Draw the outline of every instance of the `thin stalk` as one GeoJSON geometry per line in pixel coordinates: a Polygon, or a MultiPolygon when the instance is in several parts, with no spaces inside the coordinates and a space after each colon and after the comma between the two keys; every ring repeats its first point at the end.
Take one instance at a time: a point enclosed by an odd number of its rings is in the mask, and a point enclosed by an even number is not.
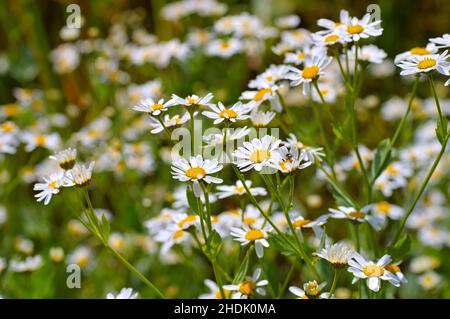
{"type": "Polygon", "coordinates": [[[334,292],[337,284],[339,274],[339,270],[335,267],[334,268],[334,273],[332,285],[330,289],[328,299],[330,299],[334,292]]]}
{"type": "Polygon", "coordinates": [[[295,269],[295,262],[292,262],[292,264],[289,270],[281,287],[280,286],[279,295],[278,293],[277,299],[280,299],[283,295],[287,287],[292,276],[293,272],[295,269]]]}

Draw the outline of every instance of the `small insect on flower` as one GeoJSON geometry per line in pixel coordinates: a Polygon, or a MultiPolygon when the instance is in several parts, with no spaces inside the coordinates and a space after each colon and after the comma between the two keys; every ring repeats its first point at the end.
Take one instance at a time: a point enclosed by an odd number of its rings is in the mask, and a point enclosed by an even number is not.
{"type": "MultiPolygon", "coordinates": [[[[218,192],[217,194],[219,199],[221,199],[236,195],[242,195],[246,194],[246,190],[243,183],[239,180],[238,180],[235,185],[222,185],[217,187],[218,192]]],[[[267,195],[267,191],[263,188],[261,187],[257,187],[251,188],[252,182],[253,181],[249,180],[245,180],[245,184],[253,196],[263,196],[267,195]]]]}
{"type": "Polygon", "coordinates": [[[62,169],[67,170],[72,169],[76,162],[77,152],[77,150],[72,148],[68,148],[55,154],[52,156],[50,156],[50,158],[57,161],[59,165],[62,169]]]}
{"type": "Polygon", "coordinates": [[[329,297],[329,293],[323,293],[321,292],[323,288],[328,284],[325,282],[318,284],[317,281],[313,280],[308,282],[303,285],[303,289],[299,288],[300,287],[293,286],[289,287],[289,291],[299,298],[296,299],[328,299],[329,297]]]}
{"type": "Polygon", "coordinates": [[[317,253],[314,253],[314,255],[326,260],[334,266],[332,267],[340,268],[344,267],[351,259],[355,250],[348,245],[344,243],[336,243],[332,245],[328,245],[317,253]]]}
{"type": "Polygon", "coordinates": [[[81,187],[85,186],[89,184],[92,178],[92,173],[94,166],[95,162],[90,162],[88,166],[84,164],[75,164],[73,168],[71,170],[67,171],[67,178],[75,185],[81,187]]]}
{"type": "Polygon", "coordinates": [[[248,171],[254,168],[258,172],[267,167],[276,168],[276,163],[277,157],[276,150],[281,142],[282,141],[270,135],[266,135],[260,139],[255,138],[250,142],[244,142],[242,146],[237,149],[233,154],[236,159],[233,163],[243,172],[248,171]]]}
{"type": "Polygon", "coordinates": [[[154,116],[159,116],[162,112],[167,111],[167,109],[175,104],[175,100],[170,100],[165,103],[164,104],[164,99],[160,99],[157,103],[151,98],[147,98],[143,100],[142,100],[136,105],[132,107],[133,110],[150,114],[154,116]]]}
{"type": "Polygon", "coordinates": [[[35,184],[33,190],[40,192],[34,195],[36,196],[38,202],[44,201],[44,205],[48,205],[53,195],[58,194],[61,187],[68,187],[74,185],[72,181],[63,173],[65,172],[58,172],[60,173],[55,173],[43,178],[45,182],[37,183],[35,184]]]}
{"type": "Polygon", "coordinates": [[[440,54],[435,54],[420,56],[412,56],[398,63],[398,65],[403,71],[399,74],[404,76],[414,74],[427,73],[431,71],[436,71],[444,75],[450,75],[450,62],[447,61],[450,56],[448,53],[448,50],[447,50],[440,54]]]}
{"type": "Polygon", "coordinates": [[[255,244],[255,248],[258,258],[262,258],[264,254],[264,247],[269,247],[269,244],[267,240],[268,233],[271,229],[269,227],[257,228],[251,228],[245,224],[242,228],[235,227],[231,229],[231,234],[235,240],[240,241],[242,246],[249,245],[247,244],[253,243],[255,244]]]}
{"type": "Polygon", "coordinates": [[[223,286],[223,288],[233,292],[232,299],[247,299],[257,293],[261,295],[265,295],[266,293],[265,289],[261,287],[268,285],[268,280],[258,280],[261,275],[261,269],[257,268],[254,273],[252,277],[248,277],[243,281],[238,284],[228,285],[223,286]]]}
{"type": "Polygon", "coordinates": [[[203,97],[200,97],[196,95],[191,95],[184,98],[184,99],[174,94],[172,94],[172,99],[171,97],[170,103],[173,105],[183,105],[189,108],[193,107],[206,106],[210,106],[209,102],[211,101],[213,97],[213,93],[209,93],[203,97]]]}
{"type": "Polygon", "coordinates": [[[295,86],[303,84],[303,94],[306,95],[310,92],[310,84],[314,81],[318,80],[321,75],[325,75],[323,70],[332,62],[332,58],[325,55],[315,56],[311,59],[307,59],[304,63],[304,68],[301,70],[293,67],[289,67],[291,72],[285,77],[291,81],[291,86],[295,86]]]}
{"type": "Polygon", "coordinates": [[[400,282],[397,277],[388,270],[386,266],[391,262],[391,258],[389,255],[385,255],[376,262],[368,261],[359,254],[355,252],[352,257],[352,260],[348,261],[349,266],[348,271],[352,273],[354,276],[352,283],[356,282],[360,279],[367,279],[367,287],[373,291],[378,292],[380,288],[381,279],[389,282],[396,287],[400,286],[400,282]]]}
{"type": "Polygon", "coordinates": [[[218,184],[222,183],[222,179],[210,176],[210,175],[222,170],[223,166],[219,164],[217,160],[204,160],[201,154],[194,157],[190,157],[189,163],[186,159],[180,157],[172,162],[172,174],[173,178],[183,182],[189,181],[193,182],[193,186],[194,194],[198,197],[200,197],[201,193],[200,181],[203,181],[207,183],[213,183],[218,184]]]}
{"type": "Polygon", "coordinates": [[[108,293],[106,297],[106,299],[137,299],[138,297],[138,293],[136,292],[131,288],[122,288],[118,294],[116,295],[115,295],[112,293],[108,293]]]}
{"type": "Polygon", "coordinates": [[[286,146],[284,146],[279,148],[276,152],[277,156],[276,165],[279,170],[284,173],[292,173],[298,170],[303,169],[313,164],[313,158],[310,153],[305,151],[301,151],[295,147],[291,147],[289,151],[286,146]]]}
{"type": "Polygon", "coordinates": [[[203,111],[202,114],[207,117],[214,120],[213,124],[218,124],[224,121],[235,122],[238,120],[245,120],[251,117],[246,113],[250,113],[250,107],[239,102],[235,103],[234,105],[227,109],[220,101],[217,106],[212,104],[209,106],[212,111],[203,111]]]}

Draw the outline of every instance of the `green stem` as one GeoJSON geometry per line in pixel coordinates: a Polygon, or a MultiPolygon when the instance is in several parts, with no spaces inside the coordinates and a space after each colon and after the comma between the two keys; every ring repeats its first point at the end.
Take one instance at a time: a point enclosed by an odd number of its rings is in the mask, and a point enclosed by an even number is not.
{"type": "Polygon", "coordinates": [[[334,273],[332,285],[330,289],[328,298],[329,300],[332,296],[335,290],[337,283],[339,274],[339,270],[336,268],[334,268],[334,273]]]}
{"type": "Polygon", "coordinates": [[[295,262],[292,262],[292,264],[289,270],[281,287],[279,293],[277,297],[277,299],[280,299],[283,295],[287,287],[292,276],[293,272],[295,269],[295,262]]]}
{"type": "Polygon", "coordinates": [[[209,193],[207,187],[204,183],[201,183],[202,188],[204,193],[205,200],[206,216],[206,223],[208,227],[209,232],[211,233],[212,229],[211,217],[211,210],[209,198],[209,193]]]}

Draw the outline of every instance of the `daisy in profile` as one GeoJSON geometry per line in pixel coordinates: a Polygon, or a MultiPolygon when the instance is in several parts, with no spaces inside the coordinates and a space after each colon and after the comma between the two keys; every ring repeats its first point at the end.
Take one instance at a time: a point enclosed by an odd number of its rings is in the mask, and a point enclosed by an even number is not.
{"type": "MultiPolygon", "coordinates": [[[[236,195],[244,195],[246,192],[245,188],[243,184],[240,180],[238,180],[235,185],[222,185],[217,187],[217,195],[219,199],[221,199],[229,197],[236,195]]],[[[245,180],[245,184],[253,196],[263,196],[267,195],[267,192],[264,188],[260,187],[256,187],[252,188],[251,186],[253,181],[249,180],[245,180]]]]}
{"type": "Polygon", "coordinates": [[[275,112],[267,111],[268,112],[260,111],[259,110],[251,113],[251,121],[253,125],[257,128],[267,127],[270,122],[272,121],[276,114],[275,112]]]}
{"type": "Polygon", "coordinates": [[[322,46],[312,46],[306,45],[308,46],[303,46],[302,48],[297,50],[294,52],[288,52],[285,54],[284,63],[289,63],[297,65],[300,65],[304,63],[307,59],[311,59],[315,56],[319,56],[327,54],[326,53],[326,48],[322,46]]]}
{"type": "Polygon", "coordinates": [[[435,44],[437,48],[445,48],[450,47],[450,34],[445,34],[441,37],[431,38],[430,41],[431,42],[435,44]]]}
{"type": "Polygon", "coordinates": [[[170,103],[173,105],[181,105],[185,106],[189,109],[191,108],[195,108],[201,106],[210,106],[209,102],[211,101],[213,97],[213,93],[209,93],[203,97],[200,97],[196,95],[191,95],[184,98],[182,98],[174,94],[172,94],[172,99],[171,97],[170,103]]]}
{"type": "Polygon", "coordinates": [[[361,20],[356,17],[344,16],[342,23],[344,24],[341,26],[339,26],[339,29],[351,36],[352,40],[356,42],[361,39],[365,39],[371,37],[376,37],[382,34],[383,30],[380,26],[382,20],[377,20],[373,22],[370,22],[371,18],[371,14],[365,14],[361,20]]]}
{"type": "Polygon", "coordinates": [[[447,50],[440,54],[435,54],[420,56],[413,56],[398,63],[398,66],[404,71],[401,71],[400,75],[410,75],[414,74],[427,73],[435,70],[440,73],[444,75],[450,75],[450,62],[447,61],[450,56],[448,53],[448,50],[447,50]]]}
{"type": "Polygon", "coordinates": [[[320,47],[332,46],[336,44],[344,44],[352,41],[352,37],[348,33],[340,31],[341,30],[337,30],[330,33],[324,33],[320,31],[312,34],[312,38],[314,42],[314,44],[320,47]]]}
{"type": "Polygon", "coordinates": [[[354,249],[344,243],[336,243],[332,245],[325,245],[327,246],[319,251],[320,252],[313,254],[327,261],[337,268],[342,268],[346,266],[349,261],[353,257],[354,249]]]}
{"type": "MultiPolygon", "coordinates": [[[[382,63],[387,56],[387,53],[383,50],[374,45],[366,45],[361,47],[360,47],[358,51],[358,60],[362,62],[372,63],[374,64],[378,64],[382,63]]],[[[355,46],[352,46],[351,50],[347,53],[349,53],[349,59],[354,62],[356,55],[356,50],[355,46]]]]}
{"type": "Polygon", "coordinates": [[[330,217],[337,219],[347,219],[353,222],[361,223],[366,221],[376,230],[380,230],[383,223],[383,219],[378,216],[372,215],[368,213],[371,207],[369,205],[359,209],[352,207],[339,206],[338,209],[330,208],[329,210],[331,214],[330,217]]]}
{"type": "Polygon", "coordinates": [[[162,243],[161,249],[161,253],[164,254],[168,253],[174,245],[185,244],[189,244],[192,238],[187,230],[180,229],[177,225],[173,225],[167,229],[160,230],[155,237],[155,241],[162,243]]]}
{"type": "Polygon", "coordinates": [[[75,165],[77,154],[77,150],[72,148],[68,148],[55,154],[51,156],[50,155],[50,159],[57,161],[60,167],[65,170],[71,169],[75,165]]]}
{"type": "MultiPolygon", "coordinates": [[[[222,294],[220,290],[220,287],[213,281],[209,279],[205,279],[204,283],[210,290],[210,292],[199,296],[199,299],[222,299],[222,294]]],[[[231,291],[223,288],[223,292],[225,296],[225,298],[229,298],[231,295],[231,291]]]]}
{"type": "Polygon", "coordinates": [[[258,90],[246,91],[242,92],[240,99],[248,101],[247,106],[252,110],[256,109],[261,104],[266,101],[270,101],[272,108],[277,111],[280,112],[282,108],[279,96],[277,92],[280,87],[276,85],[272,85],[265,87],[261,88],[258,90]]]}
{"type": "Polygon", "coordinates": [[[197,215],[192,214],[180,213],[181,214],[176,214],[173,216],[173,220],[180,229],[187,229],[192,226],[196,226],[198,224],[199,220],[199,216],[197,215]]]}
{"type": "Polygon", "coordinates": [[[281,141],[270,135],[266,135],[260,139],[255,138],[250,142],[244,142],[242,146],[237,149],[232,155],[236,158],[233,163],[243,172],[250,171],[248,170],[254,169],[259,172],[266,167],[270,167],[274,168],[276,162],[278,157],[276,150],[277,150],[281,141]]]}
{"type": "Polygon", "coordinates": [[[302,151],[295,147],[291,147],[289,150],[284,145],[275,151],[277,155],[276,166],[281,172],[286,173],[292,173],[298,170],[303,169],[313,164],[313,160],[312,156],[308,152],[302,151]]]}
{"type": "Polygon", "coordinates": [[[434,43],[430,43],[425,46],[427,47],[415,47],[405,52],[401,53],[395,56],[394,63],[398,64],[400,62],[408,59],[414,57],[420,57],[429,55],[437,53],[438,49],[434,43]]]}
{"type": "Polygon", "coordinates": [[[226,108],[220,101],[217,106],[213,104],[209,105],[211,111],[203,111],[202,114],[207,117],[214,120],[213,124],[218,124],[224,121],[235,122],[239,120],[245,120],[251,117],[246,113],[249,113],[251,108],[247,105],[245,105],[240,102],[235,103],[235,104],[228,108],[226,108]]]}
{"type": "MultiPolygon", "coordinates": [[[[162,119],[162,123],[158,120],[154,118],[150,118],[151,135],[152,134],[157,134],[163,131],[165,126],[167,128],[181,125],[189,121],[190,117],[189,113],[185,112],[181,117],[179,114],[175,114],[175,115],[171,117],[170,115],[166,114],[162,119]]],[[[194,112],[194,117],[197,113],[198,112],[194,112]]]]}
{"type": "Polygon", "coordinates": [[[136,292],[131,288],[122,288],[118,294],[116,295],[115,295],[112,293],[108,293],[106,297],[106,299],[137,299],[138,297],[138,293],[136,292]]]}
{"type": "Polygon", "coordinates": [[[234,299],[247,299],[257,293],[260,295],[265,295],[266,293],[265,289],[261,287],[268,286],[268,280],[259,280],[261,273],[261,269],[257,268],[254,273],[252,277],[248,277],[243,281],[238,284],[226,285],[223,288],[232,292],[233,292],[232,297],[234,299]]]}
{"type": "Polygon", "coordinates": [[[311,59],[305,60],[304,67],[302,70],[292,67],[290,69],[291,73],[287,74],[287,79],[291,80],[291,86],[295,86],[303,84],[303,94],[307,95],[310,89],[311,82],[318,80],[320,76],[324,74],[324,70],[331,62],[332,58],[325,55],[320,56],[316,56],[311,59]]]}
{"type": "Polygon", "coordinates": [[[90,182],[92,178],[92,173],[94,166],[95,162],[90,162],[89,165],[81,164],[75,164],[73,168],[71,170],[67,171],[67,177],[70,182],[74,185],[82,187],[88,185],[90,182]]]}
{"type": "Polygon", "coordinates": [[[57,133],[45,134],[34,133],[28,132],[24,132],[22,135],[22,141],[26,144],[24,149],[28,152],[32,151],[38,147],[42,147],[51,150],[56,150],[58,147],[61,141],[60,137],[57,133]]]}
{"type": "Polygon", "coordinates": [[[399,265],[400,265],[400,262],[396,262],[398,263],[393,263],[389,264],[385,267],[389,272],[396,276],[400,283],[407,283],[408,281],[402,271],[399,265]]]}
{"type": "Polygon", "coordinates": [[[269,247],[269,244],[267,240],[268,233],[271,229],[268,227],[251,228],[245,224],[242,228],[235,227],[231,229],[231,235],[236,240],[242,243],[240,244],[243,246],[253,243],[255,246],[255,250],[258,258],[262,258],[264,254],[264,247],[269,247]]]}
{"type": "Polygon", "coordinates": [[[318,284],[317,281],[313,280],[308,282],[303,285],[303,289],[299,288],[300,287],[293,286],[289,287],[289,291],[299,298],[296,299],[328,299],[329,297],[329,293],[323,293],[321,292],[323,288],[328,284],[325,282],[318,284]]]}
{"type": "Polygon", "coordinates": [[[370,290],[377,292],[380,290],[381,280],[387,281],[396,287],[400,286],[400,282],[396,276],[386,269],[386,266],[391,262],[391,258],[389,255],[385,255],[379,259],[376,263],[372,261],[368,261],[359,254],[355,252],[353,255],[352,260],[348,261],[349,266],[348,271],[352,273],[354,277],[352,283],[356,282],[360,279],[367,279],[367,285],[370,290]]]}
{"type": "Polygon", "coordinates": [[[164,104],[164,99],[161,99],[156,102],[151,98],[147,98],[143,100],[142,100],[136,105],[132,107],[133,110],[150,114],[154,116],[159,116],[162,112],[167,111],[167,109],[175,103],[174,100],[170,100],[165,103],[164,104]]]}
{"type": "Polygon", "coordinates": [[[250,81],[248,87],[256,89],[261,89],[269,87],[275,85],[279,81],[284,79],[289,70],[287,65],[272,65],[254,79],[250,81]]]}
{"type": "Polygon", "coordinates": [[[63,186],[64,187],[72,186],[73,184],[66,176],[62,170],[61,172],[52,174],[47,177],[43,177],[44,181],[35,184],[33,190],[38,191],[38,192],[35,196],[38,202],[44,201],[44,205],[48,205],[53,195],[58,194],[63,186]]]}
{"type": "Polygon", "coordinates": [[[183,182],[191,181],[193,184],[193,189],[196,196],[199,197],[201,193],[201,188],[199,182],[203,181],[207,183],[213,183],[218,184],[222,183],[222,179],[211,176],[209,175],[216,173],[221,170],[224,166],[218,164],[218,160],[207,160],[203,159],[202,155],[198,155],[194,157],[190,157],[189,161],[181,157],[173,161],[172,166],[172,174],[173,178],[183,182]]]}
{"type": "Polygon", "coordinates": [[[302,151],[307,152],[311,155],[313,160],[317,160],[320,162],[325,155],[323,152],[323,148],[316,148],[309,146],[298,140],[298,138],[292,133],[290,133],[289,136],[282,144],[289,148],[293,147],[297,148],[302,151]]]}

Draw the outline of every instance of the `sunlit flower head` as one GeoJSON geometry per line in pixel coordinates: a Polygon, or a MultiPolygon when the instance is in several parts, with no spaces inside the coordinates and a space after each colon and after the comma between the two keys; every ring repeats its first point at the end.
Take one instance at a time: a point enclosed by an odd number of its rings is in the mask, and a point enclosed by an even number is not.
{"type": "Polygon", "coordinates": [[[352,257],[354,252],[354,249],[344,243],[337,243],[332,245],[329,245],[322,249],[317,253],[315,255],[326,260],[334,266],[340,268],[345,266],[352,257]]]}
{"type": "Polygon", "coordinates": [[[431,71],[436,71],[444,75],[450,75],[450,62],[447,60],[450,56],[447,50],[440,54],[435,54],[420,56],[415,55],[408,58],[399,62],[398,65],[404,71],[401,71],[400,75],[410,75],[414,74],[427,73],[431,71]]]}
{"type": "Polygon", "coordinates": [[[255,295],[256,293],[260,295],[266,295],[266,291],[263,287],[270,283],[266,280],[259,280],[261,273],[261,269],[257,268],[252,276],[247,278],[238,284],[226,285],[223,288],[233,292],[232,299],[247,299],[255,295]]]}
{"type": "Polygon", "coordinates": [[[234,164],[243,172],[253,169],[257,171],[261,171],[265,167],[270,167],[274,168],[278,157],[276,151],[278,148],[281,141],[270,135],[266,135],[260,139],[255,138],[250,142],[244,142],[242,146],[237,149],[233,154],[235,158],[234,164]]]}
{"type": "Polygon", "coordinates": [[[136,105],[131,108],[134,110],[140,112],[148,113],[154,116],[159,116],[162,112],[167,111],[168,107],[169,107],[175,104],[174,100],[170,100],[165,103],[164,104],[164,99],[161,99],[156,102],[151,98],[147,98],[143,100],[142,100],[136,105]]]}
{"type": "Polygon", "coordinates": [[[325,74],[324,70],[331,62],[332,58],[327,56],[316,56],[313,58],[305,61],[303,69],[300,70],[296,68],[292,67],[290,69],[291,73],[287,77],[291,82],[291,86],[295,86],[303,84],[303,92],[306,96],[310,91],[310,86],[311,82],[318,80],[321,75],[325,74]]]}
{"type": "Polygon", "coordinates": [[[214,119],[214,124],[218,124],[224,121],[234,122],[247,119],[250,117],[247,113],[251,112],[250,111],[250,107],[239,102],[236,103],[227,109],[220,101],[217,106],[212,104],[209,106],[212,111],[203,111],[202,114],[209,118],[214,119]]]}
{"type": "Polygon", "coordinates": [[[65,170],[71,169],[75,164],[77,155],[77,150],[72,148],[68,148],[55,154],[52,156],[50,156],[51,159],[56,160],[61,168],[65,170]]]}

